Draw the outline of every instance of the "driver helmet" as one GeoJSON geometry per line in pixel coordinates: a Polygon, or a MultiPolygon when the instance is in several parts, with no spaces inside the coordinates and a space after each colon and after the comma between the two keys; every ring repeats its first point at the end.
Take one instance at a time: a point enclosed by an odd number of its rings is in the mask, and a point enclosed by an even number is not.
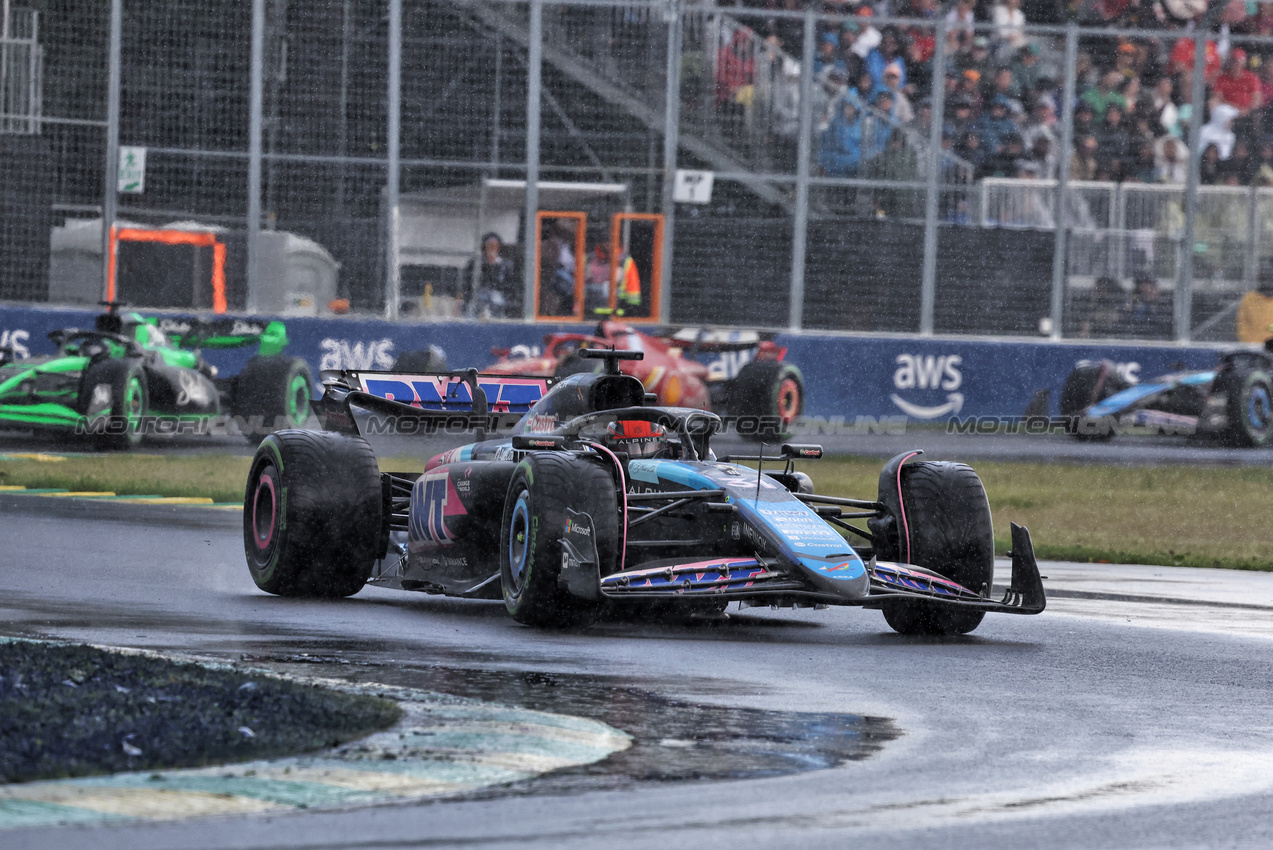
{"type": "Polygon", "coordinates": [[[603,443],[610,449],[617,452],[623,451],[631,458],[651,458],[667,452],[669,442],[666,430],[663,425],[643,420],[621,420],[609,422],[603,443]]]}

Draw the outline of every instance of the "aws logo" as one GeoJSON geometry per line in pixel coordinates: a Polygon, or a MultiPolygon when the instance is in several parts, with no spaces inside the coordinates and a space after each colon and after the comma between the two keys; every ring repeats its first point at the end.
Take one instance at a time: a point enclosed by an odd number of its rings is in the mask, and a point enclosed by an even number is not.
{"type": "Polygon", "coordinates": [[[365,343],[361,341],[352,341],[347,339],[325,338],[320,343],[322,351],[320,362],[320,370],[352,369],[356,370],[391,369],[395,361],[394,342],[387,338],[365,343]]]}
{"type": "Polygon", "coordinates": [[[0,349],[12,349],[14,359],[25,359],[31,355],[28,347],[29,337],[29,332],[24,329],[0,331],[0,349]]]}
{"type": "Polygon", "coordinates": [[[934,406],[923,406],[906,400],[895,392],[890,396],[892,401],[909,416],[920,419],[931,419],[959,413],[964,401],[963,393],[956,392],[964,381],[961,371],[962,357],[958,355],[925,355],[904,353],[897,356],[895,362],[897,366],[893,376],[893,384],[896,390],[939,390],[947,393],[945,402],[934,406]]]}

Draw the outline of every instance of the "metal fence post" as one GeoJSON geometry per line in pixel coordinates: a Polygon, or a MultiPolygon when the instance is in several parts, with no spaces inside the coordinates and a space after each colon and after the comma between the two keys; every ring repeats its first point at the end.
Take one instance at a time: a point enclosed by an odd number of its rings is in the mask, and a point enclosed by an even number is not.
{"type": "Polygon", "coordinates": [[[810,160],[812,153],[812,102],[814,45],[816,25],[813,7],[808,5],[805,10],[799,103],[799,131],[797,151],[797,175],[793,231],[789,327],[792,332],[802,329],[805,291],[805,272],[807,253],[807,234],[809,199],[810,160]]]}
{"type": "Polygon", "coordinates": [[[398,319],[401,284],[399,261],[400,187],[401,70],[402,48],[402,0],[389,0],[388,49],[387,182],[386,180],[388,238],[387,242],[386,319],[398,319]]]}
{"type": "Polygon", "coordinates": [[[1199,149],[1203,119],[1205,112],[1205,57],[1208,28],[1200,22],[1194,36],[1195,52],[1192,85],[1189,144],[1189,162],[1185,198],[1185,227],[1174,302],[1175,310],[1175,335],[1177,342],[1188,343],[1191,338],[1192,291],[1194,260],[1195,222],[1200,172],[1201,153],[1199,149]]]}
{"type": "Polygon", "coordinates": [[[529,9],[526,127],[526,182],[523,239],[524,304],[522,317],[529,322],[535,319],[536,268],[534,260],[537,249],[536,218],[538,210],[538,189],[540,157],[540,114],[542,73],[542,0],[530,0],[529,9]]]}
{"type": "Polygon", "coordinates": [[[1244,253],[1243,280],[1244,286],[1248,289],[1255,289],[1259,274],[1258,261],[1258,239],[1257,235],[1259,222],[1258,203],[1259,187],[1253,184],[1248,190],[1247,229],[1247,240],[1244,253]]]}
{"type": "Polygon", "coordinates": [[[658,320],[666,325],[670,320],[675,219],[674,191],[679,141],[679,121],[683,10],[681,0],[669,0],[665,13],[668,23],[663,165],[662,212],[664,217],[663,230],[660,306],[658,320]]]}
{"type": "Polygon", "coordinates": [[[102,211],[102,277],[104,297],[111,297],[110,285],[111,267],[112,231],[117,214],[119,159],[120,97],[122,50],[122,0],[112,0],[111,6],[109,51],[106,153],[102,211]]]}
{"type": "MultiPolygon", "coordinates": [[[[500,162],[501,148],[502,92],[502,77],[503,49],[502,38],[497,32],[495,41],[494,87],[492,109],[491,149],[490,158],[491,162],[498,166],[500,162]]],[[[492,178],[498,177],[498,168],[491,173],[492,178]]]]}
{"type": "Polygon", "coordinates": [[[250,63],[248,180],[246,234],[247,240],[247,273],[246,306],[249,313],[259,310],[258,287],[260,282],[259,271],[259,238],[261,218],[262,150],[263,75],[265,0],[252,0],[252,26],[250,63]]]}
{"type": "Polygon", "coordinates": [[[935,298],[938,238],[939,184],[941,175],[942,133],[945,104],[945,73],[947,26],[947,3],[939,9],[936,30],[936,41],[932,77],[932,116],[929,131],[929,172],[927,176],[923,262],[922,273],[919,334],[932,335],[934,331],[935,298]]]}
{"type": "MultiPolygon", "coordinates": [[[[0,0],[0,42],[0,113],[9,111],[3,107],[4,94],[8,89],[8,83],[7,79],[9,62],[10,17],[11,13],[10,0],[0,0]]],[[[6,129],[10,120],[4,119],[0,124],[6,129]]]]}
{"type": "Polygon", "coordinates": [[[1051,339],[1060,339],[1063,334],[1064,309],[1067,284],[1068,236],[1066,200],[1070,175],[1070,152],[1073,147],[1073,109],[1076,93],[1076,75],[1078,30],[1075,22],[1070,22],[1066,29],[1065,61],[1061,110],[1062,124],[1058,160],[1057,191],[1054,208],[1054,248],[1050,315],[1052,323],[1051,339]]]}

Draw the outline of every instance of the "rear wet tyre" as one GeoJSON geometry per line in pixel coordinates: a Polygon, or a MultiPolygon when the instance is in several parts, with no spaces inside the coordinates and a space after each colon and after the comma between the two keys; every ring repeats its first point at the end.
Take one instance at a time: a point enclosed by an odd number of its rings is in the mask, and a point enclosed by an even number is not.
{"type": "MultiPolygon", "coordinates": [[[[898,559],[936,572],[983,596],[989,595],[994,573],[994,546],[991,513],[982,482],[971,468],[961,463],[941,462],[914,462],[901,467],[902,503],[906,511],[905,523],[898,521],[899,543],[898,559]]],[[[970,633],[980,625],[985,612],[920,601],[896,600],[885,603],[883,613],[890,627],[904,635],[958,635],[970,633]]]]}
{"type": "Polygon", "coordinates": [[[281,355],[255,356],[248,360],[237,379],[234,398],[234,413],[240,420],[240,427],[248,441],[258,445],[268,433],[276,430],[301,428],[310,414],[309,403],[313,393],[313,381],[305,360],[281,355]]]}
{"type": "Polygon", "coordinates": [[[748,435],[756,439],[781,439],[787,436],[793,423],[803,410],[803,376],[798,368],[788,363],[772,360],[757,360],[746,364],[729,386],[728,408],[731,415],[738,417],[756,417],[760,421],[756,433],[748,435]]]}
{"type": "Polygon", "coordinates": [[[378,465],[370,446],[361,438],[316,431],[284,430],[267,436],[259,445],[250,470],[244,500],[243,525],[246,560],[256,586],[269,593],[285,596],[346,597],[358,593],[369,577],[376,558],[381,557],[382,493],[378,465]]]}

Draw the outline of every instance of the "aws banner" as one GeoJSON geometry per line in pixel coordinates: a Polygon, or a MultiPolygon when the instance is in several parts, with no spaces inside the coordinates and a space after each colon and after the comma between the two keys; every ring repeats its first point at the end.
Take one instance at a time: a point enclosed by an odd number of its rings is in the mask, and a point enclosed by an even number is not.
{"type": "Polygon", "coordinates": [[[899,337],[821,337],[802,335],[781,335],[778,341],[788,347],[788,359],[800,366],[806,379],[806,413],[815,416],[904,416],[908,419],[942,421],[956,416],[1020,416],[1037,389],[1053,389],[1050,413],[1055,413],[1058,391],[1076,362],[1087,359],[1111,359],[1129,380],[1141,380],[1181,368],[1200,369],[1215,365],[1217,348],[1140,344],[1090,344],[899,337]]]}
{"type": "MultiPolygon", "coordinates": [[[[1058,390],[1075,363],[1085,359],[1112,359],[1128,379],[1141,380],[1181,368],[1198,369],[1214,366],[1218,351],[1216,347],[1137,344],[1090,344],[950,338],[889,337],[812,334],[780,334],[777,341],[788,348],[787,359],[803,370],[806,394],[805,415],[827,417],[906,417],[910,420],[942,421],[952,417],[1021,415],[1036,389],[1052,388],[1052,414],[1058,390]]],[[[451,369],[487,366],[498,359],[490,353],[493,346],[539,355],[545,334],[560,330],[581,331],[581,327],[507,323],[448,322],[407,324],[368,318],[286,318],[290,354],[304,358],[315,373],[322,369],[390,370],[399,354],[436,345],[444,349],[451,369]]],[[[47,332],[68,327],[92,328],[95,312],[86,310],[0,305],[0,348],[10,346],[19,358],[54,353],[47,332]]],[[[206,358],[229,374],[234,374],[252,352],[247,350],[205,352],[206,358]]]]}

